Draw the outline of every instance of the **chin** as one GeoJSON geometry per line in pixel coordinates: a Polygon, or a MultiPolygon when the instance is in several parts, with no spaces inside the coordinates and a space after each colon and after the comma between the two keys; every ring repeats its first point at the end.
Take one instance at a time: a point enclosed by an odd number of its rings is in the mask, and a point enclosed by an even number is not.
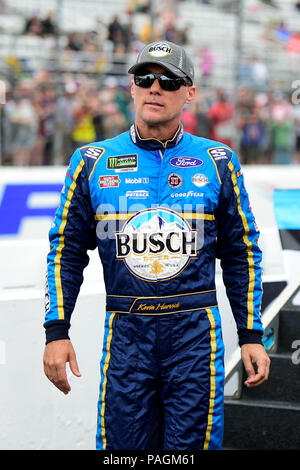
{"type": "Polygon", "coordinates": [[[152,116],[146,115],[148,116],[143,116],[143,120],[147,125],[154,126],[162,124],[166,122],[167,120],[168,119],[161,117],[163,116],[157,116],[150,115],[152,116]]]}

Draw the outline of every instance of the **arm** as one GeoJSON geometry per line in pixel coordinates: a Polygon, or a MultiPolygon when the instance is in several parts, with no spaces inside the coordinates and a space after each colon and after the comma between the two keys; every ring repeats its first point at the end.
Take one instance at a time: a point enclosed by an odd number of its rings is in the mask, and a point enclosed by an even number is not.
{"type": "Polygon", "coordinates": [[[261,340],[264,331],[261,320],[260,311],[262,294],[261,265],[262,254],[258,244],[259,231],[256,226],[255,220],[250,207],[248,195],[245,188],[239,162],[234,152],[224,172],[217,213],[218,225],[218,234],[216,248],[217,257],[220,258],[223,272],[223,278],[227,294],[236,323],[242,357],[248,376],[247,386],[259,385],[262,381],[267,379],[270,363],[261,340]],[[257,373],[252,369],[255,362],[258,368],[257,373]]]}
{"type": "Polygon", "coordinates": [[[47,260],[46,311],[44,326],[46,334],[46,346],[44,356],[44,366],[47,377],[61,390],[65,393],[69,390],[66,375],[66,362],[70,362],[71,370],[77,375],[78,369],[73,348],[68,335],[71,317],[83,280],[83,271],[89,261],[87,250],[96,248],[96,233],[88,186],[88,178],[85,173],[85,163],[79,151],[76,151],[71,159],[70,165],[66,173],[65,181],[61,196],[60,204],[55,216],[54,224],[49,233],[50,249],[47,260]]]}

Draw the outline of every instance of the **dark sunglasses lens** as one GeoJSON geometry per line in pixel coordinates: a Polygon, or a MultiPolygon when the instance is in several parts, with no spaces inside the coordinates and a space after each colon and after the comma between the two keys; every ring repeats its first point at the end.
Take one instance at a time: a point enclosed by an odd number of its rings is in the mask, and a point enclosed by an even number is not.
{"type": "Polygon", "coordinates": [[[147,88],[151,87],[157,77],[161,88],[166,91],[176,91],[180,88],[183,83],[183,79],[174,77],[169,77],[163,74],[159,74],[155,75],[151,73],[143,75],[134,75],[134,81],[136,85],[143,88],[147,88]]]}
{"type": "Polygon", "coordinates": [[[176,91],[181,87],[182,83],[182,79],[180,78],[172,78],[162,75],[161,75],[159,79],[160,86],[165,90],[168,91],[176,91]]]}
{"type": "Polygon", "coordinates": [[[149,74],[141,76],[137,75],[134,76],[134,81],[136,85],[140,87],[147,88],[151,87],[155,79],[154,75],[150,74],[149,74]]]}

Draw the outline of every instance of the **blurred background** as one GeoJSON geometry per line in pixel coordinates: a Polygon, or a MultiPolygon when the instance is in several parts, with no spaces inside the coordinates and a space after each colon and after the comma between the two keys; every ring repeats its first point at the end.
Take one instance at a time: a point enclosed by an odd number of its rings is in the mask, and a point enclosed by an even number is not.
{"type": "Polygon", "coordinates": [[[135,117],[129,93],[130,80],[126,71],[144,44],[152,40],[166,39],[184,45],[191,55],[196,69],[197,98],[193,105],[185,109],[182,118],[185,128],[189,132],[225,142],[239,151],[241,161],[246,164],[285,164],[298,163],[300,156],[300,75],[300,2],[293,0],[95,0],[0,0],[0,34],[1,164],[7,166],[27,166],[65,164],[75,148],[86,143],[111,137],[127,129],[135,117]]]}
{"type": "Polygon", "coordinates": [[[224,447],[239,449],[299,449],[300,392],[300,16],[300,1],[289,0],[0,0],[0,416],[0,449],[94,449],[96,431],[103,330],[106,301],[102,269],[96,250],[89,253],[90,261],[72,318],[71,339],[76,351],[82,378],[76,378],[67,370],[72,392],[65,397],[45,378],[43,370],[45,273],[49,248],[48,235],[60,197],[67,165],[75,148],[96,141],[112,137],[128,129],[135,117],[130,94],[130,78],[126,72],[146,42],[168,40],[184,45],[195,65],[197,90],[196,101],[183,109],[182,120],[186,131],[223,142],[236,149],[242,164],[245,183],[260,232],[259,243],[263,252],[263,287],[262,318],[265,328],[264,345],[273,357],[269,385],[248,397],[242,386],[243,374],[234,320],[224,287],[220,265],[216,262],[216,285],[223,325],[226,379],[225,434],[224,447]]]}

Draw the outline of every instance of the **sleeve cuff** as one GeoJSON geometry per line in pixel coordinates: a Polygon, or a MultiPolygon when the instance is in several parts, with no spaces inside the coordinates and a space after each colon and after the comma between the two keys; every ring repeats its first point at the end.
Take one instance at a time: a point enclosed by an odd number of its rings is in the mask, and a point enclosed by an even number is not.
{"type": "Polygon", "coordinates": [[[70,323],[68,321],[64,320],[55,320],[47,322],[43,325],[45,329],[46,337],[46,345],[52,341],[56,340],[65,339],[70,339],[68,333],[70,327],[70,323]]]}
{"type": "Polygon", "coordinates": [[[238,331],[239,342],[239,346],[241,346],[244,344],[262,344],[262,337],[263,333],[258,330],[240,329],[238,331]]]}

